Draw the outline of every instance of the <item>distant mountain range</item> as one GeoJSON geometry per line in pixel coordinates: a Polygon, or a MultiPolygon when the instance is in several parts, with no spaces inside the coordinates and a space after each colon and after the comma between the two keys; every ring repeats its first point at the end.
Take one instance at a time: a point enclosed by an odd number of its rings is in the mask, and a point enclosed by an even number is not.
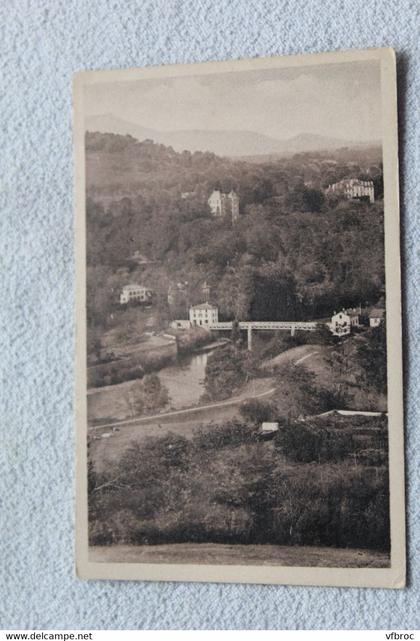
{"type": "Polygon", "coordinates": [[[379,141],[370,141],[363,143],[334,138],[308,133],[303,133],[285,140],[280,140],[251,131],[193,130],[167,131],[160,131],[144,127],[118,118],[110,114],[87,116],[85,124],[86,130],[91,132],[112,133],[124,135],[129,134],[139,140],[150,139],[157,143],[172,147],[176,151],[209,151],[221,156],[233,157],[267,155],[281,156],[304,152],[333,150],[345,147],[368,147],[380,145],[379,141]]]}

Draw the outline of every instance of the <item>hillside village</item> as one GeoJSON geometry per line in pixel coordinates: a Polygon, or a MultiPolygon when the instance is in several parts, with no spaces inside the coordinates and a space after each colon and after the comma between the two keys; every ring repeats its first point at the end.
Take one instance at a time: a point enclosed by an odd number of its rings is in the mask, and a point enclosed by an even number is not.
{"type": "Polygon", "coordinates": [[[365,150],[365,163],[359,166],[346,148],[338,161],[336,153],[305,155],[260,165],[220,158],[208,153],[179,153],[148,141],[140,143],[128,136],[87,133],[88,233],[91,239],[88,260],[88,297],[89,379],[94,386],[138,378],[145,369],[157,371],[177,354],[221,339],[236,342],[256,352],[269,340],[285,340],[285,332],[298,340],[310,341],[310,333],[317,334],[325,328],[336,341],[381,325],[384,321],[384,306],[382,180],[379,156],[365,150]],[[102,167],[113,161],[116,170],[125,166],[127,154],[131,165],[138,163],[138,182],[132,182],[130,171],[120,175],[126,196],[110,203],[108,199],[109,183],[101,184],[98,159],[102,167]],[[194,186],[184,172],[187,166],[196,170],[194,186]],[[113,237],[112,247],[104,255],[105,237],[113,237]],[[150,169],[156,164],[153,181],[150,185],[150,169]],[[161,181],[159,196],[155,193],[156,180],[161,181]],[[94,185],[89,176],[93,170],[95,177],[94,185]]]}

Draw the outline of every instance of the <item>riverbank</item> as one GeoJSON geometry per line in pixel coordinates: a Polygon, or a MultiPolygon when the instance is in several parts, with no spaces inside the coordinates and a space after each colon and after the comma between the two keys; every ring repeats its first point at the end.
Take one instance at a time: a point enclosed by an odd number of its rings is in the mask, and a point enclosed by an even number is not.
{"type": "Polygon", "coordinates": [[[90,365],[87,369],[88,393],[97,388],[108,388],[128,381],[132,381],[141,378],[144,374],[159,372],[164,368],[180,359],[186,359],[204,351],[210,351],[226,344],[227,340],[212,341],[212,337],[209,332],[200,328],[193,328],[187,332],[158,334],[149,333],[147,340],[142,335],[137,344],[114,347],[115,358],[90,365]]]}
{"type": "MultiPolygon", "coordinates": [[[[208,355],[214,350],[201,352],[201,348],[190,355],[178,355],[157,372],[160,380],[167,390],[169,397],[169,402],[167,406],[162,408],[162,412],[176,410],[193,406],[198,404],[204,391],[203,385],[208,355]]],[[[118,384],[88,389],[88,417],[89,423],[102,421],[109,422],[142,417],[135,415],[135,409],[138,393],[138,380],[130,380],[118,384]]]]}
{"type": "Polygon", "coordinates": [[[194,353],[202,353],[212,351],[217,348],[222,347],[228,344],[231,341],[228,339],[220,339],[220,340],[212,342],[208,344],[198,348],[194,350],[194,353]]]}

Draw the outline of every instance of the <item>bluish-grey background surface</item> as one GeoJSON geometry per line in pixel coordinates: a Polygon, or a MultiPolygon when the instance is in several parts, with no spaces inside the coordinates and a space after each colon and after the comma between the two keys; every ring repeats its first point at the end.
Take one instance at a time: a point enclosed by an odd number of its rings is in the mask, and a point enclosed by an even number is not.
{"type": "Polygon", "coordinates": [[[417,2],[408,0],[224,0],[4,0],[0,9],[1,89],[0,201],[1,205],[1,367],[3,371],[1,421],[3,432],[0,464],[1,560],[0,628],[350,628],[419,628],[418,597],[419,580],[415,549],[419,542],[418,479],[419,423],[419,363],[414,363],[419,333],[416,274],[418,267],[419,154],[418,125],[419,94],[418,61],[419,19],[417,2]],[[79,70],[178,63],[367,47],[393,46],[399,59],[400,125],[406,345],[406,428],[409,523],[409,588],[399,591],[383,590],[125,582],[84,582],[73,578],[74,509],[73,460],[73,302],[74,298],[71,99],[72,73],[79,70]]]}

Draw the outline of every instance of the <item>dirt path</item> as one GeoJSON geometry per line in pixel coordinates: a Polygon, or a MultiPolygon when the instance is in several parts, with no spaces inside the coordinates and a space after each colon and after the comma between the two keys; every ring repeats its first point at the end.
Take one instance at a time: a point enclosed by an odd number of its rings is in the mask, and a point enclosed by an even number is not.
{"type": "Polygon", "coordinates": [[[297,360],[295,361],[295,365],[297,365],[303,362],[307,359],[319,353],[318,351],[312,351],[314,352],[310,352],[310,353],[303,356],[297,360]]]}
{"type": "Polygon", "coordinates": [[[320,353],[324,348],[322,346],[315,344],[308,344],[291,348],[283,352],[272,358],[265,360],[262,365],[263,369],[268,369],[286,364],[293,364],[297,365],[309,358],[320,353]]]}
{"type": "Polygon", "coordinates": [[[205,543],[197,544],[191,543],[171,544],[140,546],[132,546],[122,545],[89,547],[89,557],[92,562],[137,563],[182,563],[220,564],[275,565],[281,566],[358,568],[363,567],[381,568],[389,567],[390,559],[387,553],[361,549],[345,549],[309,546],[280,546],[268,544],[264,545],[236,545],[205,543]]]}

